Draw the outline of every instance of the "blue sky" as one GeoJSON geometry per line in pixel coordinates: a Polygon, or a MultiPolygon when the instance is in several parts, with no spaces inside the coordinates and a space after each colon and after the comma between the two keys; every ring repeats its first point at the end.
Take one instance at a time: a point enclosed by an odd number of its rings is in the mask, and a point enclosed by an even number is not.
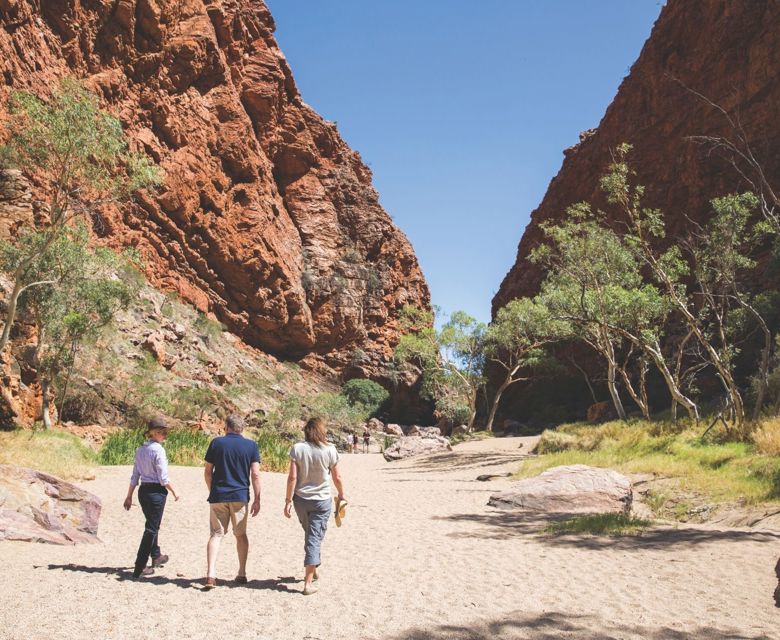
{"type": "Polygon", "coordinates": [[[514,261],[518,242],[529,219],[561,165],[563,150],[577,142],[579,132],[596,126],[639,53],[662,7],[660,0],[381,0],[266,0],[277,23],[276,37],[291,66],[304,100],[328,120],[337,121],[340,133],[372,169],[382,205],[410,239],[430,285],[433,303],[446,312],[462,309],[482,321],[490,321],[490,301],[514,261]]]}

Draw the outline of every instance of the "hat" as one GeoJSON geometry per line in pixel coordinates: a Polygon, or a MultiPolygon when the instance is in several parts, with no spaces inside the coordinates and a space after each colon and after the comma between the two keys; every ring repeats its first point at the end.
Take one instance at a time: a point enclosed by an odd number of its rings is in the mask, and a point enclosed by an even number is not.
{"type": "Polygon", "coordinates": [[[149,420],[147,427],[148,430],[165,430],[170,429],[170,427],[163,416],[159,415],[149,420]]]}

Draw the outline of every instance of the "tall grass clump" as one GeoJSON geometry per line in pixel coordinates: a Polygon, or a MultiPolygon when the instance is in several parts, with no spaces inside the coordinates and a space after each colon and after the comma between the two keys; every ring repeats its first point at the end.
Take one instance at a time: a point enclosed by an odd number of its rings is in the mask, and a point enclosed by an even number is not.
{"type": "Polygon", "coordinates": [[[651,473],[662,477],[675,478],[684,489],[699,492],[714,500],[742,500],[752,503],[780,500],[780,458],[773,454],[775,443],[779,441],[777,427],[767,424],[754,434],[755,445],[748,442],[720,442],[702,439],[702,425],[697,427],[687,422],[654,422],[637,420],[628,422],[615,421],[597,425],[578,423],[562,425],[556,430],[543,433],[536,450],[542,456],[524,461],[518,475],[522,477],[532,476],[554,466],[576,464],[610,468],[626,473],[651,473]]]}
{"type": "Polygon", "coordinates": [[[40,431],[28,431],[19,430],[10,432],[0,432],[0,464],[11,464],[34,469],[66,479],[81,479],[92,476],[93,469],[97,461],[96,454],[77,437],[68,433],[54,430],[40,431]]]}
{"type": "Polygon", "coordinates": [[[282,472],[288,470],[290,449],[293,443],[289,438],[271,429],[261,429],[253,436],[260,450],[261,462],[262,471],[282,472]]]}
{"type": "Polygon", "coordinates": [[[763,454],[770,456],[780,456],[780,418],[763,422],[752,434],[752,439],[758,451],[763,454]]]}
{"type": "MultiPolygon", "coordinates": [[[[202,432],[188,429],[171,429],[165,442],[164,447],[170,464],[186,466],[198,466],[203,464],[204,456],[211,437],[202,432]]],[[[111,434],[106,440],[99,452],[99,460],[102,465],[133,465],[135,449],[145,441],[144,430],[140,429],[125,429],[111,434]]]]}
{"type": "Polygon", "coordinates": [[[546,533],[554,535],[576,534],[595,535],[605,535],[618,536],[638,533],[652,525],[652,521],[637,518],[621,513],[607,513],[605,514],[588,514],[549,524],[545,529],[546,533]]]}

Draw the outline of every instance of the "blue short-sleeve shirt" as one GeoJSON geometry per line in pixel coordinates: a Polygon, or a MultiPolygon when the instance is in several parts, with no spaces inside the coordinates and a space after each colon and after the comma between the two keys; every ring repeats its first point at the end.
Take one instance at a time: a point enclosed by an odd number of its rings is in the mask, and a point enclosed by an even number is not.
{"type": "Polygon", "coordinates": [[[260,463],[260,455],[257,443],[236,433],[229,433],[211,441],[205,455],[205,461],[214,465],[211,488],[208,499],[209,503],[238,502],[249,502],[250,471],[252,462],[260,463]]]}

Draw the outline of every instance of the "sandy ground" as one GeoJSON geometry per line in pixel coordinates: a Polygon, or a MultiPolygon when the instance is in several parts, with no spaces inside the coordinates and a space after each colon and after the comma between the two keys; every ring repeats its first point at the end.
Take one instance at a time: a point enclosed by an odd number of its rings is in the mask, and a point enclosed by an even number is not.
{"type": "Polygon", "coordinates": [[[250,523],[249,585],[232,584],[237,564],[232,536],[225,540],[219,560],[220,587],[207,593],[201,590],[208,525],[205,489],[199,468],[172,468],[172,479],[184,498],[167,506],[160,543],[172,561],[153,577],[137,582],[127,579],[143,524],[138,506],[126,513],[121,508],[130,469],[104,467],[93,481],[81,483],[104,500],[99,544],[68,547],[7,542],[0,544],[0,638],[17,639],[259,638],[324,640],[351,639],[379,640],[595,639],[780,638],[780,610],[772,607],[773,567],[780,550],[780,533],[694,528],[654,530],[642,536],[618,539],[542,536],[535,522],[485,506],[491,492],[510,486],[508,479],[477,483],[476,475],[516,469],[528,439],[517,438],[467,443],[446,454],[389,464],[376,454],[344,455],[342,465],[350,506],[343,528],[332,523],[324,544],[321,591],[310,597],[301,596],[302,534],[297,521],[283,518],[284,475],[264,473],[262,513],[250,523]]]}

